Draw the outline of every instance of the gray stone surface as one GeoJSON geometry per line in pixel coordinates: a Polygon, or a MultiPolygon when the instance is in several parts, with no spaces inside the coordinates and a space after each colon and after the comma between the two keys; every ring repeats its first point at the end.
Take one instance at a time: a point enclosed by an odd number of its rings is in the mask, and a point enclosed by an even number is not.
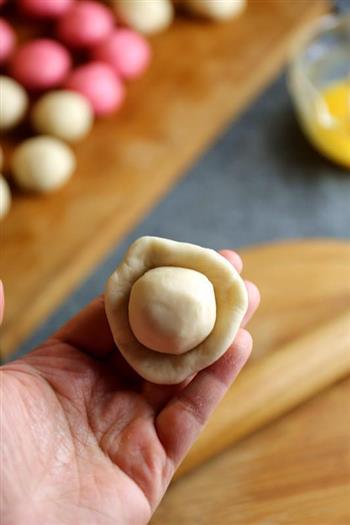
{"type": "Polygon", "coordinates": [[[115,267],[129,243],[138,236],[146,234],[162,236],[196,243],[214,248],[236,247],[288,238],[319,237],[350,238],[350,173],[334,166],[315,152],[302,135],[295,120],[283,76],[266,90],[262,96],[228,129],[170,193],[142,222],[100,265],[92,274],[50,318],[23,344],[18,353],[25,353],[45,338],[102,290],[106,279],[115,267]]]}

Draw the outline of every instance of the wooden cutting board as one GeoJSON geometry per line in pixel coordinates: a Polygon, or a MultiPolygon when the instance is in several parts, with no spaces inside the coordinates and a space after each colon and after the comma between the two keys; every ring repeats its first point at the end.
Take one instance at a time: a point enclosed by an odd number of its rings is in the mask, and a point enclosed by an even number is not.
{"type": "MultiPolygon", "coordinates": [[[[350,381],[348,380],[331,388],[283,418],[240,442],[175,482],[169,491],[151,524],[184,525],[290,525],[344,525],[350,522],[350,425],[347,408],[350,404],[350,381]]],[[[324,241],[306,241],[242,250],[246,275],[258,284],[262,294],[261,306],[250,327],[255,343],[252,358],[236,384],[238,393],[238,382],[258,361],[262,362],[286,343],[342,315],[350,309],[350,242],[324,241]]],[[[211,425],[222,425],[217,416],[226,412],[218,409],[204,433],[210,430],[211,425]]],[[[222,405],[231,400],[231,411],[235,411],[234,400],[235,384],[222,405]]],[[[337,345],[335,341],[326,348],[331,356],[337,345]]],[[[311,373],[306,382],[315,381],[311,373]]],[[[265,384],[265,390],[273,388],[271,384],[265,384]]],[[[301,360],[299,365],[302,370],[305,363],[301,360]]],[[[286,379],[291,372],[286,368],[286,379]]],[[[326,349],[320,347],[320,353],[326,349]]]]}
{"type": "MultiPolygon", "coordinates": [[[[114,117],[97,122],[91,136],[76,147],[79,166],[76,175],[62,190],[50,196],[30,196],[15,193],[13,210],[1,225],[0,276],[5,286],[7,301],[1,348],[4,355],[12,351],[72,290],[129,229],[155,204],[224,126],[230,122],[274,76],[283,64],[290,41],[305,24],[328,9],[325,0],[249,0],[247,10],[237,19],[224,24],[214,24],[179,17],[171,30],[153,39],[154,57],[152,66],[144,78],[129,86],[127,101],[121,112],[114,117]]],[[[15,140],[7,138],[1,141],[8,161],[15,140]]]]}

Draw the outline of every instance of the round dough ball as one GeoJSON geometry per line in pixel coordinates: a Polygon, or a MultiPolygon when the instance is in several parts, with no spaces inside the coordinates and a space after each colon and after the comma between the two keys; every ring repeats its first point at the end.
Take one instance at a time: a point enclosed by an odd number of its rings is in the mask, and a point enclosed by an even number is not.
{"type": "Polygon", "coordinates": [[[27,15],[34,17],[41,18],[56,18],[63,15],[73,4],[74,0],[19,0],[19,6],[22,12],[27,15]]]}
{"type": "Polygon", "coordinates": [[[143,0],[113,0],[113,4],[116,14],[124,23],[142,33],[147,34],[153,34],[165,30],[172,22],[174,15],[174,10],[170,0],[147,0],[147,3],[143,0]]]}
{"type": "Polygon", "coordinates": [[[71,177],[76,165],[74,154],[66,144],[57,139],[47,136],[38,136],[25,141],[17,147],[13,155],[11,163],[12,171],[14,178],[19,186],[27,190],[42,192],[50,192],[60,187],[71,177]]]}
{"type": "Polygon", "coordinates": [[[160,384],[177,384],[216,361],[232,344],[246,311],[248,303],[245,284],[233,266],[223,257],[215,251],[186,243],[182,243],[155,237],[142,237],[131,245],[123,261],[109,279],[106,287],[105,302],[106,313],[116,345],[129,364],[145,379],[160,384]],[[208,307],[210,322],[206,325],[195,307],[202,293],[205,297],[203,308],[208,307]],[[214,290],[216,307],[215,323],[211,330],[213,311],[211,288],[202,276],[207,278],[214,290]],[[173,273],[174,268],[191,270],[198,274],[194,280],[192,273],[173,273]],[[167,278],[156,279],[157,272],[153,273],[155,268],[159,268],[160,276],[162,275],[166,266],[167,278]],[[149,333],[152,328],[159,330],[157,344],[154,344],[154,334],[149,333]],[[191,328],[188,341],[184,332],[191,324],[196,325],[191,328]],[[191,337],[195,346],[182,353],[177,353],[187,349],[191,337]],[[138,338],[156,347],[157,351],[142,343],[138,338]],[[189,287],[189,295],[185,294],[185,287],[189,287]],[[205,337],[199,344],[195,344],[201,337],[205,337]]]}
{"type": "Polygon", "coordinates": [[[40,133],[53,135],[63,140],[74,142],[81,139],[87,135],[93,124],[93,110],[88,100],[83,96],[76,92],[65,90],[48,92],[40,98],[35,105],[32,111],[32,121],[33,125],[40,133]]]}
{"type": "Polygon", "coordinates": [[[66,77],[71,66],[71,59],[70,55],[64,46],[54,40],[44,39],[37,39],[24,43],[15,53],[11,61],[11,75],[27,88],[31,90],[40,90],[53,88],[61,84],[66,77]]]}
{"type": "Polygon", "coordinates": [[[96,116],[105,116],[111,114],[121,106],[125,97],[125,89],[122,83],[114,71],[109,65],[102,62],[92,62],[80,66],[73,70],[66,82],[66,87],[81,94],[87,98],[92,106],[96,116]]]}
{"type": "Polygon", "coordinates": [[[59,20],[57,29],[59,38],[69,46],[76,48],[83,47],[90,47],[98,44],[107,37],[113,28],[114,20],[111,10],[97,1],[89,0],[81,0],[73,5],[59,20]]]}
{"type": "Polygon", "coordinates": [[[2,219],[8,212],[10,208],[11,204],[11,195],[9,187],[7,182],[5,178],[0,174],[0,219],[2,219]]]}
{"type": "Polygon", "coordinates": [[[28,97],[26,92],[20,84],[11,78],[6,76],[0,76],[0,130],[8,130],[14,127],[21,121],[25,114],[28,106],[28,97]]]}
{"type": "Polygon", "coordinates": [[[0,65],[6,62],[12,53],[15,47],[16,41],[16,36],[14,31],[12,27],[4,18],[0,18],[0,65]]]}
{"type": "Polygon", "coordinates": [[[216,1],[208,0],[186,0],[184,5],[191,11],[198,15],[202,16],[216,20],[223,20],[231,18],[241,13],[244,8],[246,4],[246,0],[214,0],[216,1]]]}
{"type": "Polygon", "coordinates": [[[201,273],[187,268],[171,267],[158,267],[147,272],[135,282],[131,290],[129,305],[129,320],[131,328],[137,340],[146,347],[158,352],[174,354],[181,354],[190,350],[201,343],[211,332],[215,324],[216,316],[216,306],[214,289],[207,277],[201,273]]]}
{"type": "Polygon", "coordinates": [[[110,35],[100,45],[93,49],[92,54],[95,60],[99,60],[107,63],[113,67],[117,74],[126,79],[133,79],[139,77],[147,68],[149,64],[151,56],[151,49],[149,44],[143,36],[130,29],[118,29],[110,35]]]}

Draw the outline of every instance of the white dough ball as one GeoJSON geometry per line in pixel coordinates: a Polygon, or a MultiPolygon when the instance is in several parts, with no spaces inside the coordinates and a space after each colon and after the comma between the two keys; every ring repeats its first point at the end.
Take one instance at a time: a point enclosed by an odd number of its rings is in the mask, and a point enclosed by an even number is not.
{"type": "Polygon", "coordinates": [[[52,135],[64,140],[73,142],[81,139],[89,133],[93,123],[93,110],[88,100],[83,96],[76,92],[65,90],[59,90],[50,92],[42,96],[35,105],[32,112],[32,122],[34,126],[39,132],[52,135]]]}
{"type": "Polygon", "coordinates": [[[199,15],[218,20],[223,20],[231,18],[239,14],[244,8],[246,4],[246,0],[186,0],[185,4],[188,9],[199,15]]]}
{"type": "Polygon", "coordinates": [[[11,195],[9,187],[7,182],[5,178],[0,174],[0,219],[2,219],[8,212],[10,208],[11,204],[11,195]]]}
{"type": "Polygon", "coordinates": [[[11,78],[6,76],[0,76],[0,130],[9,130],[19,123],[25,115],[28,105],[28,97],[26,92],[20,84],[11,78]]]}
{"type": "Polygon", "coordinates": [[[136,281],[131,290],[129,302],[129,320],[131,328],[136,338],[146,347],[158,352],[174,354],[181,354],[196,347],[210,334],[214,326],[216,318],[216,304],[213,286],[205,275],[195,270],[178,267],[158,267],[148,271],[136,281]]]}
{"type": "Polygon", "coordinates": [[[16,148],[12,158],[11,164],[13,175],[18,185],[24,189],[29,190],[43,192],[50,192],[60,187],[71,177],[76,165],[75,157],[71,149],[64,143],[58,139],[47,136],[39,136],[26,140],[16,148]]]}
{"type": "Polygon", "coordinates": [[[115,11],[120,19],[129,26],[142,33],[147,34],[156,33],[166,29],[172,22],[174,15],[174,10],[172,4],[169,0],[112,0],[115,11]]]}

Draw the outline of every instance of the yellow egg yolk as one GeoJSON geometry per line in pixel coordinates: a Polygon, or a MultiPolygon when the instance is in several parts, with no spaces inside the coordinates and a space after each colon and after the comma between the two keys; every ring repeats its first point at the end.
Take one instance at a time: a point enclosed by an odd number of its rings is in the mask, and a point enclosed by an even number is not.
{"type": "Polygon", "coordinates": [[[350,80],[343,80],[328,86],[321,91],[320,95],[330,115],[334,121],[329,125],[321,118],[320,111],[315,113],[312,119],[304,122],[308,135],[315,146],[324,154],[332,160],[345,166],[350,168],[350,80]]]}

